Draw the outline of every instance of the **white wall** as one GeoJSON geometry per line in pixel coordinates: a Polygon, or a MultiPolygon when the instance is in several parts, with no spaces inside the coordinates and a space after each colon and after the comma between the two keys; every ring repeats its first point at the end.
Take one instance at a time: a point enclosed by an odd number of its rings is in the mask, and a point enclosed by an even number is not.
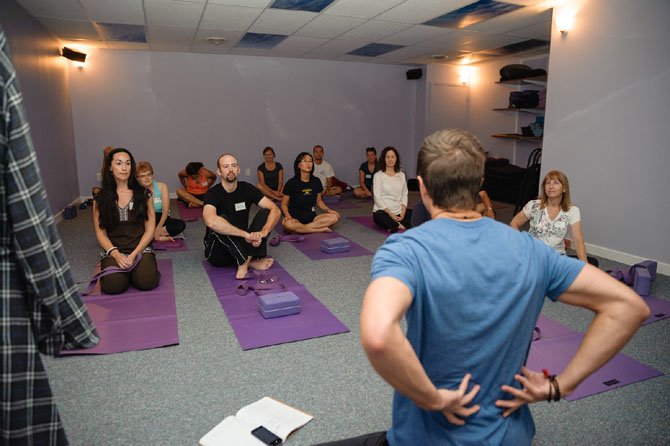
{"type": "Polygon", "coordinates": [[[543,170],[560,169],[569,176],[573,199],[582,211],[584,232],[591,252],[602,253],[608,257],[636,261],[624,254],[665,262],[666,274],[670,269],[670,181],[670,140],[669,136],[670,107],[670,3],[666,0],[649,0],[634,2],[623,0],[580,0],[571,3],[578,9],[573,28],[564,38],[554,29],[552,33],[543,160],[543,170]]]}
{"type": "Polygon", "coordinates": [[[332,163],[339,178],[357,184],[357,167],[365,160],[364,147],[394,145],[405,159],[413,153],[416,83],[405,78],[406,66],[223,55],[98,50],[92,51],[83,70],[72,69],[72,98],[80,187],[84,195],[95,184],[103,147],[108,145],[128,147],[137,158],[151,161],[159,179],[166,181],[173,192],[178,183],[176,173],[189,161],[202,161],[214,171],[216,157],[225,151],[236,154],[242,167],[242,180],[256,181],[256,167],[262,160],[261,150],[268,145],[275,148],[277,159],[286,167],[285,176],[293,173],[293,160],[300,151],[310,151],[315,143],[325,146],[327,160],[332,163]],[[245,168],[251,169],[251,177],[245,177],[245,168]]]}

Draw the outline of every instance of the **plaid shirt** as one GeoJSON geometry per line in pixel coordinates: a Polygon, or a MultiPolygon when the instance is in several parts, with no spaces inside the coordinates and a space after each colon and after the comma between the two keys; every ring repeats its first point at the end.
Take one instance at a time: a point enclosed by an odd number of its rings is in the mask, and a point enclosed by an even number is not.
{"type": "Polygon", "coordinates": [[[1,280],[0,299],[0,445],[55,445],[68,444],[39,352],[57,356],[62,349],[93,347],[99,340],[73,280],[44,190],[31,138],[23,104],[4,31],[0,28],[0,174],[0,273],[1,280]]]}

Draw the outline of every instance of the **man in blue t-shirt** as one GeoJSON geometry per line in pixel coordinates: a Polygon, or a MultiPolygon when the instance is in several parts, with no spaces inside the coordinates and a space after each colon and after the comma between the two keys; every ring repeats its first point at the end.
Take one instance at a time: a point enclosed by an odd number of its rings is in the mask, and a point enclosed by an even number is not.
{"type": "Polygon", "coordinates": [[[249,183],[238,180],[240,167],[235,157],[230,154],[222,154],[217,161],[217,173],[221,178],[221,182],[208,190],[204,198],[203,219],[207,228],[204,240],[206,260],[214,266],[237,266],[236,278],[240,279],[245,277],[249,268],[263,270],[270,268],[273,262],[267,255],[266,245],[268,235],[276,225],[280,216],[279,208],[258,189],[249,183]],[[250,224],[249,217],[252,203],[260,208],[250,224]]]}
{"type": "Polygon", "coordinates": [[[394,388],[392,427],[388,431],[333,443],[343,445],[530,445],[536,430],[527,404],[550,399],[557,401],[574,391],[578,384],[604,364],[621,349],[648,315],[646,304],[630,289],[594,267],[558,254],[546,245],[476,212],[475,206],[484,171],[485,154],[478,140],[470,133],[460,130],[444,130],[425,138],[418,156],[417,171],[422,199],[433,219],[401,235],[391,236],[375,255],[372,266],[372,281],[365,294],[361,318],[361,342],[375,370],[394,388]],[[549,299],[587,308],[595,312],[595,317],[578,351],[564,370],[557,377],[523,368],[533,331],[546,295],[549,299]],[[406,335],[400,325],[404,316],[407,322],[406,335]]]}

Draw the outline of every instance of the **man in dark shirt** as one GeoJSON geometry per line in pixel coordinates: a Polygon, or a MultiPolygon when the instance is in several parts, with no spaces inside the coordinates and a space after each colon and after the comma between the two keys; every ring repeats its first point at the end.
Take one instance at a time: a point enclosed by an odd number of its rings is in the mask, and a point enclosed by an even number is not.
{"type": "Polygon", "coordinates": [[[206,259],[214,266],[228,266],[237,265],[236,277],[240,279],[245,276],[249,268],[263,270],[270,268],[273,262],[267,255],[267,237],[279,220],[280,212],[275,204],[250,183],[239,181],[240,167],[235,157],[230,154],[222,154],[217,161],[217,173],[221,178],[221,183],[210,188],[204,198],[203,218],[207,228],[204,241],[206,259]],[[251,223],[249,223],[249,214],[252,203],[260,208],[251,223]]]}

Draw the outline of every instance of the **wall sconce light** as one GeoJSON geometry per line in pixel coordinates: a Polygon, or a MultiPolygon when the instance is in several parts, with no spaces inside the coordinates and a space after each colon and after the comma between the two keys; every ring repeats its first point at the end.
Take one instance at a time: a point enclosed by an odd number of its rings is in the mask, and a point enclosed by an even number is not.
{"type": "Polygon", "coordinates": [[[472,81],[472,79],[474,71],[474,67],[472,66],[461,66],[459,69],[459,79],[461,84],[465,85],[469,85],[472,81]]]}
{"type": "Polygon", "coordinates": [[[75,62],[79,63],[84,64],[87,56],[85,53],[79,52],[71,49],[67,47],[63,47],[62,50],[62,56],[75,62]]]}
{"type": "Polygon", "coordinates": [[[574,17],[575,19],[574,13],[566,11],[557,13],[556,18],[556,22],[557,28],[562,34],[564,36],[571,30],[574,24],[574,17]]]}

